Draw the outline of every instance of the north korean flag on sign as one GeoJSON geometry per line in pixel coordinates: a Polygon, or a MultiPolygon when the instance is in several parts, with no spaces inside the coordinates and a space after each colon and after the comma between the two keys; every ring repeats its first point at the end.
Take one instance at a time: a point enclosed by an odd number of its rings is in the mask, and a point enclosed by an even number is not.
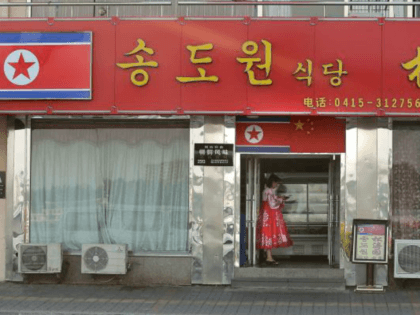
{"type": "Polygon", "coordinates": [[[359,234],[364,235],[384,235],[385,233],[385,225],[375,224],[369,224],[364,225],[360,225],[358,226],[358,230],[359,234]]]}
{"type": "Polygon", "coordinates": [[[255,119],[241,118],[237,118],[237,132],[236,143],[238,152],[287,152],[310,153],[338,153],[345,152],[345,121],[330,117],[296,116],[292,117],[263,117],[255,119]]]}
{"type": "Polygon", "coordinates": [[[91,99],[91,74],[92,52],[92,34],[87,32],[73,33],[0,33],[0,57],[3,67],[3,72],[0,76],[0,99],[91,99]]]}

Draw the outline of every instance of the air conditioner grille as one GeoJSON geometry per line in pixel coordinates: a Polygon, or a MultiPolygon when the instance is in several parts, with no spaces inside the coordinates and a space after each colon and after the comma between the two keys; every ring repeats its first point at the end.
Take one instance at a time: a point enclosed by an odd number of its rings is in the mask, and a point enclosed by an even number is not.
{"type": "Polygon", "coordinates": [[[400,268],[409,273],[415,273],[420,271],[420,247],[415,245],[408,245],[410,246],[405,246],[398,254],[398,261],[400,268]]]}
{"type": "Polygon", "coordinates": [[[92,247],[90,247],[86,252],[84,256],[84,260],[87,268],[91,270],[98,271],[105,269],[107,265],[109,260],[107,252],[103,248],[96,246],[92,247]]]}
{"type": "Polygon", "coordinates": [[[31,246],[24,250],[22,254],[22,264],[28,269],[34,271],[42,269],[46,263],[47,259],[47,253],[41,248],[43,247],[35,246],[31,246]]]}

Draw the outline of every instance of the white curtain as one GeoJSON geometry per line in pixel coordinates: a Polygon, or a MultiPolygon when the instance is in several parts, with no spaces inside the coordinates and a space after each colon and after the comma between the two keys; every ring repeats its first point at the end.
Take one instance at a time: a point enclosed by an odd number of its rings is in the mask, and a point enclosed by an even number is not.
{"type": "Polygon", "coordinates": [[[62,243],[65,250],[80,250],[83,243],[126,243],[133,252],[156,251],[187,251],[189,147],[189,130],[180,128],[136,128],[124,129],[113,128],[111,129],[67,129],[63,130],[43,129],[35,129],[32,134],[31,197],[31,216],[30,237],[31,243],[62,243]]]}

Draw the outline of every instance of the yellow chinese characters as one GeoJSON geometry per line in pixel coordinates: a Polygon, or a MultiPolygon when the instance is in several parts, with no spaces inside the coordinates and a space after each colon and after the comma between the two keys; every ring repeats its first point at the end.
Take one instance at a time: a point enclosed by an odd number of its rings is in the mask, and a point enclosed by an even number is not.
{"type": "MultiPolygon", "coordinates": [[[[208,64],[212,62],[212,57],[196,58],[196,56],[198,51],[209,51],[213,49],[213,44],[209,43],[208,44],[198,45],[196,46],[188,45],[187,48],[191,53],[190,61],[194,64],[208,64]]],[[[219,78],[216,76],[206,76],[206,69],[199,67],[198,71],[200,75],[199,77],[176,77],[176,80],[182,83],[197,82],[218,82],[219,78]]]]}
{"type": "MultiPolygon", "coordinates": [[[[123,69],[126,69],[138,67],[154,67],[154,68],[158,67],[158,63],[154,61],[145,62],[143,57],[139,55],[135,55],[137,62],[131,63],[117,63],[117,66],[123,69]]],[[[136,69],[131,74],[131,81],[134,85],[139,86],[143,86],[147,84],[149,80],[149,74],[143,69],[136,69]],[[142,80],[138,80],[137,78],[138,74],[143,76],[142,80]]],[[[150,48],[146,47],[146,43],[141,39],[137,39],[138,46],[130,52],[125,54],[126,56],[130,56],[138,53],[142,51],[150,55],[154,55],[154,50],[150,48]]]]}
{"type": "Polygon", "coordinates": [[[336,71],[328,71],[329,68],[333,67],[333,65],[332,63],[324,65],[322,65],[323,69],[324,69],[323,74],[326,75],[336,74],[338,76],[335,76],[330,79],[330,83],[331,85],[336,87],[341,85],[342,82],[341,77],[344,74],[348,75],[347,71],[344,71],[343,69],[343,65],[341,60],[337,59],[338,66],[338,70],[336,71]]]}
{"type": "Polygon", "coordinates": [[[407,62],[402,64],[402,67],[406,70],[410,70],[414,69],[413,72],[410,73],[408,77],[410,81],[414,81],[416,78],[416,83],[418,88],[420,88],[420,47],[417,47],[417,56],[413,59],[407,62]]]}
{"type": "Polygon", "coordinates": [[[316,104],[315,102],[314,104],[314,99],[310,97],[306,97],[308,98],[304,98],[303,104],[307,107],[312,108],[325,108],[327,104],[327,100],[326,97],[320,97],[315,99],[316,104]]]}
{"type": "Polygon", "coordinates": [[[296,77],[297,80],[307,80],[307,85],[308,87],[311,86],[312,80],[312,61],[308,59],[306,60],[307,64],[307,66],[308,67],[304,68],[302,63],[298,63],[298,66],[296,70],[293,74],[294,75],[298,74],[300,72],[306,73],[308,75],[304,77],[296,77]]]}
{"type": "Polygon", "coordinates": [[[318,97],[320,98],[316,98],[316,106],[318,107],[325,108],[326,106],[326,98],[324,97],[318,97]]]}
{"type": "MultiPolygon", "coordinates": [[[[265,68],[266,79],[260,80],[256,79],[254,71],[251,69],[255,63],[261,63],[261,58],[252,57],[244,58],[236,58],[239,63],[245,63],[246,65],[245,71],[248,75],[248,78],[251,85],[271,85],[273,80],[268,79],[271,69],[272,59],[272,55],[271,50],[272,46],[271,43],[265,40],[261,40],[265,48],[265,63],[256,66],[263,71],[265,68]]],[[[258,51],[258,44],[253,41],[246,41],[242,46],[242,50],[246,55],[250,56],[254,56],[258,51]]]]}

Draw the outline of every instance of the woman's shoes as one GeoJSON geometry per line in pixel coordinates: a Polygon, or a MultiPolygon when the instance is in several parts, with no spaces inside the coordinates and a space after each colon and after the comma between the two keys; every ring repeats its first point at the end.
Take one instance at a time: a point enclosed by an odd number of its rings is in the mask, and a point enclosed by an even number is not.
{"type": "Polygon", "coordinates": [[[277,261],[273,260],[274,261],[266,260],[266,264],[269,265],[278,265],[279,263],[277,261]]]}

